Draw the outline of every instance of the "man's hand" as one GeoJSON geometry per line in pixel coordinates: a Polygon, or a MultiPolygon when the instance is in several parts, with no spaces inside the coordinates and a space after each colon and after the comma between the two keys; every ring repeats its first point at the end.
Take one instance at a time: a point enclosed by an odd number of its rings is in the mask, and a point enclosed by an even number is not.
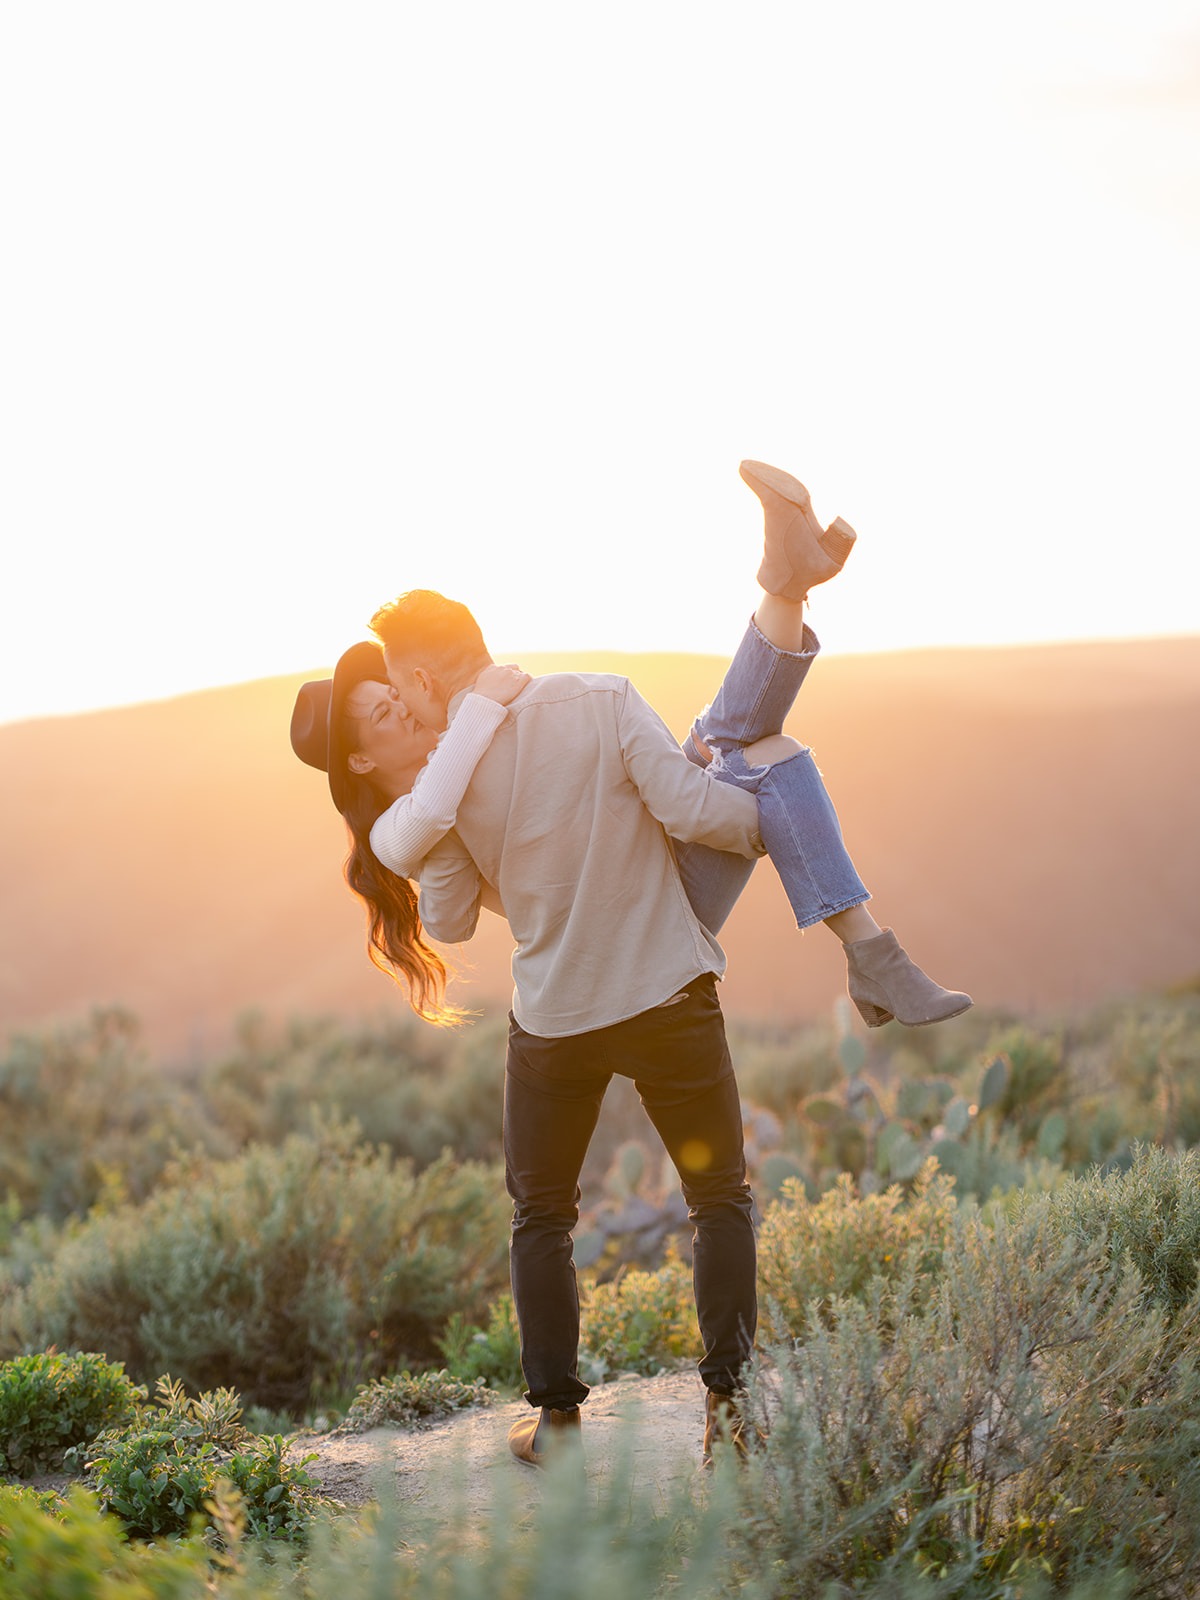
{"type": "Polygon", "coordinates": [[[478,675],[472,687],[473,691],[503,706],[507,706],[531,681],[530,675],[513,664],[491,664],[478,675]]]}

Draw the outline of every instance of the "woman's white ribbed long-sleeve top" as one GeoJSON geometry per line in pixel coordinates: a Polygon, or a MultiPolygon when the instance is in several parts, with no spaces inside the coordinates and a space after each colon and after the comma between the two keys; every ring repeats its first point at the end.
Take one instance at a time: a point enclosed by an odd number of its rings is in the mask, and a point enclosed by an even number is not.
{"type": "Polygon", "coordinates": [[[370,832],[371,851],[382,864],[402,877],[415,878],[427,853],[454,827],[458,810],[478,762],[508,714],[506,707],[484,696],[468,692],[408,795],[401,797],[378,818],[370,832]]]}

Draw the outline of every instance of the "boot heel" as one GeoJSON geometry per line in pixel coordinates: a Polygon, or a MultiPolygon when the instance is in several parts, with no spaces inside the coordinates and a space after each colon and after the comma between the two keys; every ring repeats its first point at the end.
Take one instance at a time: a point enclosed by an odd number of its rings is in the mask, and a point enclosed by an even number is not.
{"type": "Polygon", "coordinates": [[[855,996],[851,997],[861,1016],[869,1027],[880,1027],[893,1019],[893,1013],[868,1001],[855,996]]]}
{"type": "Polygon", "coordinates": [[[846,560],[852,549],[857,537],[855,530],[840,517],[836,517],[824,532],[818,542],[827,555],[841,566],[846,560]]]}

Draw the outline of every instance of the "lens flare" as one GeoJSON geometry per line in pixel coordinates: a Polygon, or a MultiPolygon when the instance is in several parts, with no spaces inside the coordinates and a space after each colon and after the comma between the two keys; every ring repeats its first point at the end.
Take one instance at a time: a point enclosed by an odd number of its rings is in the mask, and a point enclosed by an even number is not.
{"type": "Polygon", "coordinates": [[[697,1172],[706,1171],[712,1162],[713,1154],[711,1147],[703,1140],[693,1139],[685,1142],[680,1150],[680,1159],[683,1166],[690,1171],[697,1172]]]}

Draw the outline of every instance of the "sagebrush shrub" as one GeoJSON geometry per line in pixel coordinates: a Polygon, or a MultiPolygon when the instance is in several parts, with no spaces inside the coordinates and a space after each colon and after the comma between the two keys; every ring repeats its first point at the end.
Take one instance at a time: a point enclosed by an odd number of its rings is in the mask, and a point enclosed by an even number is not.
{"type": "Polygon", "coordinates": [[[428,1360],[451,1312],[480,1316],[507,1278],[507,1205],[499,1173],[442,1158],[421,1172],[355,1140],[354,1128],[339,1128],[315,1138],[291,1137],[278,1149],[257,1147],[226,1163],[197,1159],[190,1171],[140,1205],[118,1206],[79,1225],[0,1311],[0,1348],[98,1348],[147,1381],[167,1369],[194,1390],[230,1385],[255,1404],[301,1409],[316,1383],[333,1384],[428,1360]]]}
{"type": "Polygon", "coordinates": [[[242,1021],[234,1047],[199,1074],[195,1092],[236,1150],[252,1143],[280,1144],[289,1135],[306,1131],[315,1112],[323,1121],[356,1122],[367,1140],[423,1167],[450,1150],[461,1160],[498,1161],[502,1118],[504,1026],[496,1021],[460,1031],[434,1030],[405,1017],[355,1027],[334,1019],[299,1019],[274,1027],[254,1017],[242,1021]]]}
{"type": "Polygon", "coordinates": [[[119,1009],[96,1010],[88,1021],[71,1027],[13,1036],[0,1058],[0,1195],[14,1198],[22,1215],[37,1214],[56,1222],[85,1212],[107,1193],[142,1199],[155,1188],[176,1147],[202,1145],[220,1154],[228,1149],[191,1088],[148,1059],[140,1046],[137,1020],[119,1009]]]}
{"type": "Polygon", "coordinates": [[[898,1279],[910,1270],[927,1286],[935,1278],[957,1209],[953,1179],[939,1172],[931,1160],[921,1168],[908,1195],[899,1184],[881,1193],[859,1194],[852,1179],[845,1174],[817,1202],[809,1202],[797,1180],[785,1180],[782,1198],[766,1207],[759,1235],[759,1288],[764,1338],[777,1339],[799,1335],[808,1325],[810,1304],[814,1301],[831,1308],[843,1297],[862,1294],[874,1278],[898,1279]]]}
{"type": "Polygon", "coordinates": [[[105,1429],[132,1415],[147,1391],[134,1385],[121,1367],[92,1352],[69,1355],[48,1352],[26,1355],[0,1363],[0,1474],[28,1475],[60,1469],[65,1453],[74,1446],[85,1444],[105,1429]]]}
{"type": "MultiPolygon", "coordinates": [[[[1200,1263],[1200,1150],[1169,1152],[1157,1146],[1137,1146],[1129,1170],[1104,1172],[1097,1168],[1087,1175],[1066,1181],[1055,1193],[1047,1211],[1052,1225],[1063,1236],[1087,1242],[1102,1240],[1110,1257],[1127,1257],[1141,1275],[1148,1297],[1172,1314],[1184,1307],[1194,1295],[1200,1263]]],[[[1033,1202],[1023,1198],[1017,1204],[1027,1206],[1033,1202]]]]}
{"type": "Polygon", "coordinates": [[[494,1403],[496,1396],[481,1379],[468,1384],[442,1369],[415,1374],[406,1372],[377,1379],[359,1389],[345,1417],[334,1431],[338,1433],[354,1433],[386,1425],[414,1428],[462,1410],[494,1403]]]}
{"type": "Polygon", "coordinates": [[[1171,1583],[1200,1574],[1200,1378],[1190,1346],[1195,1327],[1171,1329],[1161,1311],[1145,1312],[1138,1275],[1106,1257],[1102,1245],[1062,1239],[1050,1222],[1044,1200],[1018,1224],[963,1214],[952,1218],[934,1291],[919,1292],[915,1273],[890,1284],[878,1276],[863,1295],[834,1302],[831,1317],[814,1310],[797,1342],[776,1352],[776,1378],[760,1377],[757,1402],[769,1425],[768,1449],[747,1479],[743,1507],[748,1553],[772,1547],[785,1562],[788,1595],[817,1598],[826,1586],[881,1582],[919,1565],[997,1584],[1043,1571],[1059,1589],[1098,1568],[1137,1573],[1136,1593],[1165,1594],[1171,1583]]]}
{"type": "MultiPolygon", "coordinates": [[[[1137,1576],[1099,1547],[1076,1582],[1057,1582],[1034,1562],[1010,1562],[1006,1577],[986,1554],[941,1547],[936,1557],[882,1557],[865,1540],[849,1561],[811,1570],[804,1561],[805,1544],[828,1551],[827,1540],[766,1506],[763,1496],[774,1491],[759,1459],[746,1473],[718,1473],[650,1493],[637,1468],[633,1439],[619,1438],[613,1472],[597,1483],[573,1474],[548,1475],[534,1502],[514,1474],[496,1474],[490,1505],[480,1516],[449,1472],[433,1474],[423,1503],[402,1505],[388,1495],[365,1516],[316,1519],[304,1550],[243,1538],[245,1519],[236,1496],[218,1486],[210,1510],[223,1550],[190,1538],[128,1546],[116,1518],[99,1514],[93,1497],[74,1490],[60,1516],[52,1516],[26,1502],[9,1511],[0,1488],[0,1532],[11,1564],[0,1561],[0,1600],[285,1600],[516,1600],[532,1595],[544,1600],[816,1600],[1093,1600],[1128,1600],[1137,1590],[1137,1576]]],[[[846,1506],[843,1531],[853,1542],[857,1508],[846,1506]]],[[[1180,1585],[1157,1596],[1189,1591],[1180,1585]]]]}

